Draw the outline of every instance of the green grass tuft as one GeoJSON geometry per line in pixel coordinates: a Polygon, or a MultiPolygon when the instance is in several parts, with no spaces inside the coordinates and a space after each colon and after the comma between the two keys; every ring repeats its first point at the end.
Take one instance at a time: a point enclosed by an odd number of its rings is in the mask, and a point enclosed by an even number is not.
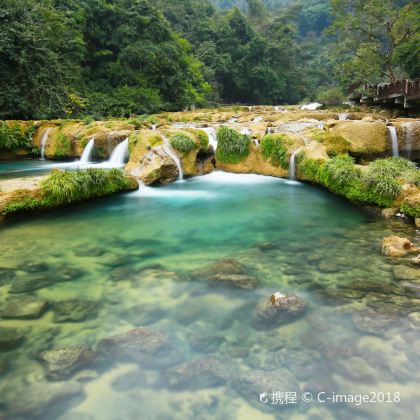
{"type": "Polygon", "coordinates": [[[217,132],[218,146],[216,152],[216,159],[224,163],[231,163],[235,164],[238,163],[247,157],[249,154],[250,140],[251,142],[250,136],[241,134],[236,131],[236,130],[225,127],[221,127],[217,132]]]}
{"type": "Polygon", "coordinates": [[[290,155],[286,146],[291,143],[286,134],[269,134],[264,136],[261,142],[261,147],[263,158],[267,160],[270,158],[273,165],[282,167],[282,168],[287,170],[289,166],[290,155]]]}
{"type": "Polygon", "coordinates": [[[170,142],[173,148],[174,148],[183,154],[187,154],[195,148],[195,142],[191,138],[184,134],[175,134],[175,135],[171,137],[170,142]]]}

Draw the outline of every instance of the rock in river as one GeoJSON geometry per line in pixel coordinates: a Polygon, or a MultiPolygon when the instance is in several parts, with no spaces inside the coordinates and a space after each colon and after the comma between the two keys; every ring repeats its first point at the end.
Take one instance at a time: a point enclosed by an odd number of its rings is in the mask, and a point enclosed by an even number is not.
{"type": "Polygon", "coordinates": [[[46,366],[48,377],[57,380],[63,379],[67,377],[92,361],[94,357],[94,353],[90,347],[83,345],[71,347],[47,351],[40,354],[40,358],[46,366]]]}
{"type": "Polygon", "coordinates": [[[38,298],[30,295],[19,297],[11,297],[7,300],[3,309],[1,312],[1,318],[18,319],[36,319],[40,317],[43,313],[47,306],[47,301],[38,298]]]}
{"type": "Polygon", "coordinates": [[[277,325],[293,321],[304,312],[306,305],[303,300],[295,295],[285,295],[277,292],[269,297],[263,298],[258,302],[255,312],[255,317],[257,321],[277,325]]]}
{"type": "Polygon", "coordinates": [[[214,285],[218,285],[223,284],[230,285],[234,287],[246,289],[252,289],[256,287],[257,283],[256,278],[251,276],[240,274],[219,274],[208,277],[207,280],[214,285]]]}
{"type": "Polygon", "coordinates": [[[382,253],[389,257],[393,257],[397,258],[406,256],[411,252],[415,251],[415,247],[407,238],[403,238],[393,235],[384,238],[382,244],[382,253]]]}
{"type": "Polygon", "coordinates": [[[53,321],[58,323],[61,322],[81,322],[96,317],[97,311],[97,306],[96,302],[84,300],[74,299],[69,299],[71,300],[58,301],[53,304],[54,314],[53,321]]]}
{"type": "Polygon", "coordinates": [[[97,352],[105,357],[118,360],[130,360],[148,366],[169,366],[178,363],[182,358],[180,352],[172,344],[167,336],[160,332],[144,327],[139,327],[124,333],[104,338],[98,342],[97,352]]]}
{"type": "Polygon", "coordinates": [[[230,378],[229,365],[232,370],[232,363],[213,356],[203,357],[170,369],[167,374],[169,385],[173,387],[196,389],[205,388],[216,386],[221,384],[230,378]]]}
{"type": "Polygon", "coordinates": [[[415,268],[402,265],[398,265],[398,266],[393,267],[393,273],[395,280],[400,281],[404,280],[409,281],[415,281],[420,282],[420,270],[419,268],[415,268]]]}
{"type": "Polygon", "coordinates": [[[13,328],[6,328],[0,327],[0,351],[6,351],[11,350],[19,346],[22,341],[23,341],[24,337],[23,333],[17,329],[13,328]]]}

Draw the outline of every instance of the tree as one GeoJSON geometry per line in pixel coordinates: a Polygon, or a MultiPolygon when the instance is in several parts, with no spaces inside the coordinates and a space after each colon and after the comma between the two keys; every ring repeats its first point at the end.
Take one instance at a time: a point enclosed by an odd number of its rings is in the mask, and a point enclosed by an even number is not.
{"type": "Polygon", "coordinates": [[[79,32],[67,23],[62,14],[53,7],[51,1],[23,0],[3,0],[0,10],[0,118],[48,118],[62,116],[67,97],[69,86],[77,82],[80,76],[80,64],[84,51],[84,44],[79,32]]]}
{"type": "Polygon", "coordinates": [[[389,0],[332,0],[333,13],[336,19],[329,30],[330,34],[336,37],[333,54],[333,58],[336,62],[337,76],[345,87],[355,83],[376,83],[382,81],[395,81],[397,77],[404,76],[397,60],[398,55],[407,48],[418,57],[418,53],[409,46],[419,29],[420,15],[420,5],[411,3],[401,7],[401,1],[389,0]]]}

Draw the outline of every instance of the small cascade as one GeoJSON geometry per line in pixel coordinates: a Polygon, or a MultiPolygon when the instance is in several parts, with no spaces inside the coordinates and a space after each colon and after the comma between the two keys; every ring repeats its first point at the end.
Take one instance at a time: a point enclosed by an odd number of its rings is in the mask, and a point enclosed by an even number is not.
{"type": "Polygon", "coordinates": [[[258,123],[264,121],[264,118],[261,116],[257,116],[259,117],[255,117],[252,121],[255,123],[258,123]]]}
{"type": "Polygon", "coordinates": [[[109,160],[107,162],[106,161],[104,166],[114,167],[123,166],[125,162],[128,157],[128,147],[129,143],[127,138],[116,146],[111,155],[109,160]]]}
{"type": "Polygon", "coordinates": [[[241,129],[241,134],[250,136],[252,133],[252,132],[249,128],[245,127],[246,128],[241,129]]]}
{"type": "Polygon", "coordinates": [[[290,158],[289,165],[289,179],[292,180],[296,180],[296,157],[299,152],[300,152],[301,148],[299,148],[293,152],[290,158]]]}
{"type": "Polygon", "coordinates": [[[41,139],[41,160],[45,160],[45,150],[51,128],[47,128],[43,133],[41,139]]]}
{"type": "Polygon", "coordinates": [[[398,157],[399,155],[398,138],[395,126],[388,125],[387,127],[390,135],[392,147],[392,153],[393,157],[398,157]]]}
{"type": "Polygon", "coordinates": [[[339,113],[338,116],[339,121],[344,121],[348,119],[349,114],[347,113],[339,113]]]}
{"type": "Polygon", "coordinates": [[[91,162],[91,157],[94,145],[94,138],[91,138],[85,147],[82,154],[79,162],[83,164],[87,164],[87,163],[91,162]]]}
{"type": "Polygon", "coordinates": [[[324,123],[323,121],[319,121],[317,125],[317,128],[321,130],[325,129],[324,128],[324,123]]]}
{"type": "Polygon", "coordinates": [[[218,142],[217,141],[217,135],[215,129],[212,127],[204,127],[200,129],[207,133],[207,135],[209,140],[209,144],[212,146],[213,146],[214,151],[216,151],[218,142]]]}
{"type": "Polygon", "coordinates": [[[404,154],[407,159],[411,160],[411,155],[413,144],[413,124],[410,122],[406,122],[408,123],[404,123],[401,125],[404,135],[404,142],[405,146],[404,149],[404,154]]]}
{"type": "Polygon", "coordinates": [[[163,149],[168,156],[172,158],[172,159],[175,163],[178,169],[179,174],[178,178],[178,182],[183,180],[183,171],[181,162],[179,158],[175,152],[174,151],[167,137],[163,137],[164,139],[163,149]]]}
{"type": "Polygon", "coordinates": [[[153,131],[155,131],[157,127],[157,125],[156,124],[152,124],[151,129],[153,131]]]}

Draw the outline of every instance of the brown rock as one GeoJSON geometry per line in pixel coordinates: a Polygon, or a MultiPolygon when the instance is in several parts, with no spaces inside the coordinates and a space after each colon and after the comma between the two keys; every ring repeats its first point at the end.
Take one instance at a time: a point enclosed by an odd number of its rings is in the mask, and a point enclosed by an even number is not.
{"type": "Polygon", "coordinates": [[[252,289],[257,286],[257,282],[256,278],[247,275],[235,274],[219,274],[208,277],[207,280],[216,285],[225,284],[230,285],[234,287],[246,289],[252,289]]]}
{"type": "Polygon", "coordinates": [[[409,254],[413,248],[413,244],[406,238],[402,238],[398,236],[392,235],[384,238],[382,244],[382,253],[387,256],[396,258],[403,257],[409,254]]]}

